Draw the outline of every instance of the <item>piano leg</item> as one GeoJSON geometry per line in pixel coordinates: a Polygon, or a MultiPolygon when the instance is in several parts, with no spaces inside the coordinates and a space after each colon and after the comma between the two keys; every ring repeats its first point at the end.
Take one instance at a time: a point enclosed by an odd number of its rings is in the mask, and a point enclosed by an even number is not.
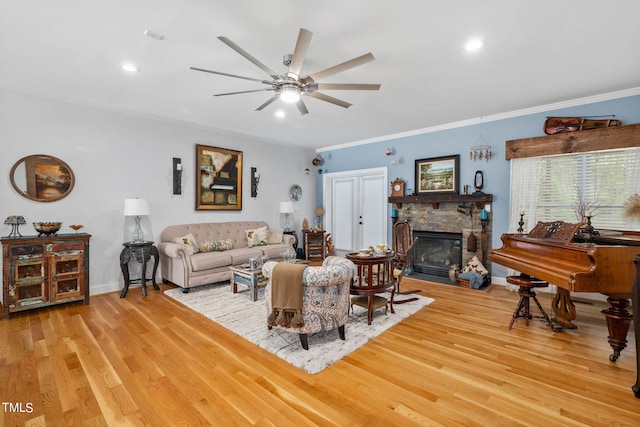
{"type": "Polygon", "coordinates": [[[632,389],[636,398],[640,398],[640,253],[634,258],[634,263],[636,267],[636,277],[632,289],[632,299],[633,303],[632,310],[635,315],[633,320],[634,324],[636,347],[636,382],[632,389]]]}
{"type": "Polygon", "coordinates": [[[575,306],[571,300],[570,293],[568,290],[558,287],[558,291],[552,302],[552,309],[555,315],[555,316],[552,320],[561,326],[568,329],[576,329],[577,327],[572,321],[576,319],[576,311],[575,306]]]}
{"type": "Polygon", "coordinates": [[[609,295],[607,301],[610,305],[610,307],[601,311],[606,317],[609,332],[608,341],[614,351],[609,358],[610,362],[615,362],[618,358],[622,350],[626,347],[627,342],[626,338],[633,315],[627,309],[630,304],[628,299],[624,298],[619,298],[621,295],[609,295]]]}

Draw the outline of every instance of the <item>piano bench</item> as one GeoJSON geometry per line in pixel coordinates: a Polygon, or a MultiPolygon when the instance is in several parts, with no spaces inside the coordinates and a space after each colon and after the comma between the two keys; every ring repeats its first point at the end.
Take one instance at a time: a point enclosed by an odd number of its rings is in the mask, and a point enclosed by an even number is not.
{"type": "Polygon", "coordinates": [[[526,275],[522,275],[518,276],[507,276],[506,282],[520,287],[519,288],[518,292],[520,296],[519,303],[514,312],[510,323],[508,329],[511,330],[514,323],[517,318],[524,318],[527,326],[529,325],[529,320],[534,319],[544,319],[548,323],[552,330],[555,330],[549,317],[543,309],[536,296],[534,288],[548,287],[548,283],[526,275]],[[540,311],[542,315],[532,315],[530,309],[530,299],[533,299],[540,311]]]}

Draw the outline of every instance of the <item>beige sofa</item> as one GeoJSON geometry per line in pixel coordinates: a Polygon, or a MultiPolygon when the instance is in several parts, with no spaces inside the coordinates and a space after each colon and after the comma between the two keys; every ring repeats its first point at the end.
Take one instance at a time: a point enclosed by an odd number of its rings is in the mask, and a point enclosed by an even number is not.
{"type": "MultiPolygon", "coordinates": [[[[238,221],[234,222],[206,223],[177,225],[170,226],[164,229],[161,234],[161,241],[157,246],[160,257],[162,278],[164,283],[170,282],[183,288],[183,292],[187,292],[192,287],[229,280],[232,276],[228,266],[248,263],[251,257],[259,257],[266,255],[270,258],[278,258],[288,249],[293,250],[294,236],[283,233],[281,242],[249,247],[246,231],[268,227],[267,223],[262,221],[238,221]],[[176,239],[180,239],[191,234],[200,247],[212,242],[216,245],[225,242],[222,246],[231,241],[232,249],[193,253],[189,245],[176,243],[176,239]]],[[[276,231],[269,234],[270,241],[275,242],[281,232],[276,231]]]]}

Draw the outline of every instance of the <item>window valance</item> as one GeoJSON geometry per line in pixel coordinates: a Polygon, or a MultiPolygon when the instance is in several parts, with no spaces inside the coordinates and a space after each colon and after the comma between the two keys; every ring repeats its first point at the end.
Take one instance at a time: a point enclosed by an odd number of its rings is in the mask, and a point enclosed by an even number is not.
{"type": "Polygon", "coordinates": [[[506,141],[505,151],[507,160],[572,153],[591,152],[601,150],[636,147],[640,146],[640,123],[622,126],[563,133],[552,135],[506,141]]]}

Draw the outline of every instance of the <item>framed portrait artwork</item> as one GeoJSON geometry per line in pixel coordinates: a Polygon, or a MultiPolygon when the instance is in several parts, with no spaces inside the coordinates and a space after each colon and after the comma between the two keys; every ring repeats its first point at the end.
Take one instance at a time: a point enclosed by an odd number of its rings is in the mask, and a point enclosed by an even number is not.
{"type": "Polygon", "coordinates": [[[415,190],[417,195],[424,194],[459,194],[459,155],[447,156],[415,160],[415,190]]]}
{"type": "Polygon", "coordinates": [[[242,152],[233,150],[196,144],[196,210],[242,210],[242,152]]]}

